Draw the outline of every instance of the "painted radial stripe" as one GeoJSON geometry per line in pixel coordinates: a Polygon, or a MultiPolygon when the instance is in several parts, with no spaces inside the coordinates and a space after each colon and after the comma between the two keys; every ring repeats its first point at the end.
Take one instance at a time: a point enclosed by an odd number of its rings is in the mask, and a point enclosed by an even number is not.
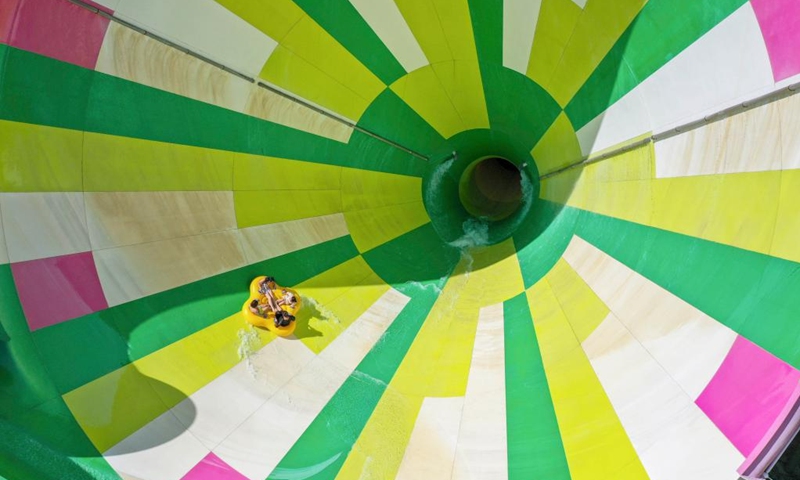
{"type": "Polygon", "coordinates": [[[91,252],[80,253],[11,264],[17,292],[31,331],[42,328],[108,308],[107,302],[103,292],[91,252]]]}
{"type": "Polygon", "coordinates": [[[247,297],[246,287],[253,278],[267,271],[280,278],[284,285],[293,286],[352,258],[358,253],[349,237],[341,238],[206,279],[198,282],[36,331],[33,335],[44,363],[52,374],[59,392],[66,393],[105,375],[205,328],[239,309],[247,297]]]}
{"type": "Polygon", "coordinates": [[[359,13],[352,3],[347,0],[333,0],[323,4],[314,0],[293,0],[301,8],[356,58],[362,63],[384,83],[388,85],[406,73],[404,69],[392,53],[359,13]]]}
{"type": "Polygon", "coordinates": [[[508,468],[508,457],[505,372],[504,317],[503,303],[480,309],[469,377],[461,417],[452,475],[452,479],[507,479],[509,475],[508,468]]]}
{"type": "Polygon", "coordinates": [[[14,19],[20,0],[11,0],[0,5],[0,44],[4,44],[8,43],[8,38],[14,25],[14,19]]]}
{"type": "Polygon", "coordinates": [[[541,175],[547,174],[580,161],[582,157],[580,146],[573,127],[567,115],[562,112],[555,120],[532,150],[531,154],[535,161],[541,175]]]}
{"type": "MultiPolygon", "coordinates": [[[[356,134],[347,145],[338,142],[176,95],[9,47],[0,44],[0,54],[6,66],[4,81],[0,86],[0,117],[9,120],[96,132],[197,147],[269,156],[329,164],[347,165],[356,168],[421,176],[425,162],[364,134],[356,134]],[[70,82],[47,83],[48,78],[69,78],[70,82]],[[372,156],[359,155],[366,149],[373,152],[372,156]],[[119,115],[126,111],[135,111],[138,115],[119,115]],[[24,108],[31,104],[39,105],[37,109],[24,108]],[[319,151],[327,152],[326,156],[320,158],[319,151]]],[[[147,179],[152,182],[157,178],[171,185],[183,185],[179,176],[152,172],[145,175],[123,175],[112,170],[106,177],[96,179],[100,190],[118,191],[132,188],[110,188],[111,180],[147,179]]],[[[188,168],[182,171],[196,181],[208,172],[217,173],[214,165],[201,168],[188,168]]],[[[184,187],[148,188],[143,190],[202,190],[231,188],[184,187]]],[[[147,166],[157,172],[162,163],[147,166]]],[[[213,174],[210,182],[218,181],[213,174]]],[[[100,166],[94,166],[93,171],[99,171],[100,166]]],[[[94,151],[87,149],[87,156],[94,151]]],[[[229,173],[219,180],[230,177],[229,173]]]]}
{"type": "Polygon", "coordinates": [[[348,235],[348,229],[344,214],[334,214],[326,216],[316,217],[247,228],[240,230],[243,251],[248,264],[259,262],[285,254],[303,249],[348,235]]]}
{"type": "Polygon", "coordinates": [[[92,247],[96,250],[235,229],[236,225],[233,204],[233,196],[231,192],[111,192],[107,193],[85,193],[87,222],[92,247]]]}
{"type": "Polygon", "coordinates": [[[344,479],[372,475],[378,478],[395,478],[403,458],[403,452],[395,447],[408,443],[424,397],[460,397],[466,394],[469,372],[480,307],[493,305],[522,290],[522,280],[512,243],[507,241],[473,253],[472,270],[466,275],[467,260],[463,260],[449,279],[391,382],[360,435],[337,477],[344,479]]]}
{"type": "Polygon", "coordinates": [[[366,252],[403,235],[431,221],[422,202],[413,202],[411,203],[350,212],[345,212],[345,217],[354,242],[361,252],[366,252]]]}
{"type": "MultiPolygon", "coordinates": [[[[735,476],[735,471],[744,458],[695,403],[693,397],[683,390],[650,352],[612,313],[603,322],[582,344],[593,368],[642,462],[651,480],[666,480],[680,478],[696,478],[727,480],[735,476]]],[[[685,355],[693,350],[687,348],[680,351],[685,355]]]]}
{"type": "Polygon", "coordinates": [[[549,0],[542,3],[537,22],[537,28],[530,53],[526,75],[531,79],[541,85],[546,85],[558,65],[564,49],[567,45],[582,11],[576,4],[569,0],[549,0]]]}
{"type": "Polygon", "coordinates": [[[93,251],[94,257],[106,297],[110,306],[118,305],[194,282],[244,266],[246,263],[238,232],[234,231],[226,231],[112,248],[93,251]]]}
{"type": "Polygon", "coordinates": [[[4,229],[4,225],[2,213],[2,208],[0,208],[0,265],[9,263],[9,258],[7,249],[4,229]]]}
{"type": "Polygon", "coordinates": [[[295,377],[216,448],[214,453],[249,478],[264,478],[273,470],[356,367],[401,311],[409,299],[395,290],[390,290],[320,354],[300,371],[295,377]]]}
{"type": "Polygon", "coordinates": [[[350,0],[350,2],[378,36],[408,73],[429,64],[426,57],[395,3],[391,0],[350,0]]]}
{"type": "Polygon", "coordinates": [[[341,170],[341,181],[343,207],[347,211],[352,211],[408,203],[422,200],[422,179],[415,177],[375,172],[347,168],[341,170]]]}
{"type": "Polygon", "coordinates": [[[346,457],[342,452],[351,452],[347,458],[360,455],[357,450],[351,450],[383,394],[391,395],[391,391],[386,389],[437,297],[435,283],[398,285],[402,292],[411,297],[410,301],[350,376],[309,426],[276,468],[275,472],[303,470],[315,465],[327,465],[320,474],[331,478],[338,473],[346,457]]]}
{"type": "MultiPolygon", "coordinates": [[[[602,112],[663,66],[667,60],[675,57],[744,4],[747,0],[722,0],[709,3],[690,0],[656,0],[647,3],[635,21],[627,29],[566,107],[566,112],[577,129],[581,129],[602,112]],[[679,16],[674,15],[676,11],[682,12],[679,16]],[[623,64],[628,68],[620,69],[623,64]],[[659,28],[652,27],[659,24],[659,28]]],[[[694,77],[694,73],[688,76],[682,69],[678,80],[684,81],[694,77]]],[[[694,69],[700,65],[690,65],[694,69]]]]}
{"type": "Polygon", "coordinates": [[[458,461],[456,454],[464,404],[464,397],[447,397],[445,398],[424,398],[412,432],[404,453],[399,469],[395,478],[399,480],[413,480],[423,478],[452,478],[454,465],[458,461]]]}
{"type": "Polygon", "coordinates": [[[794,312],[800,311],[800,298],[792,294],[798,288],[797,263],[728,246],[604,216],[582,211],[576,234],[659,286],[778,357],[797,368],[800,363],[796,350],[796,340],[800,335],[794,312]],[[645,248],[648,254],[641,255],[645,248]]]}
{"type": "Polygon", "coordinates": [[[773,88],[768,56],[757,20],[749,1],[671,60],[639,83],[601,114],[579,130],[579,136],[584,154],[599,151],[649,131],[660,132],[755,97],[773,88]]]}
{"type": "Polygon", "coordinates": [[[447,92],[439,80],[432,66],[427,66],[416,70],[391,85],[391,90],[419,116],[433,128],[438,135],[446,139],[451,137],[460,132],[468,129],[453,103],[447,92]]]}
{"type": "Polygon", "coordinates": [[[476,61],[476,50],[468,3],[467,1],[451,2],[444,0],[395,0],[396,4],[427,58],[431,64],[455,60],[476,61]]]}
{"type": "Polygon", "coordinates": [[[531,317],[526,295],[521,294],[504,303],[505,391],[507,419],[508,479],[513,480],[529,479],[538,476],[554,480],[568,480],[570,476],[563,445],[543,365],[538,342],[531,317]]]}
{"type": "Polygon", "coordinates": [[[769,431],[791,399],[792,395],[800,380],[800,371],[794,368],[742,337],[737,337],[731,349],[720,367],[703,392],[697,399],[697,404],[744,456],[751,456],[758,445],[769,431]]]}
{"type": "Polygon", "coordinates": [[[575,336],[579,342],[583,342],[602,322],[606,317],[610,308],[604,303],[564,259],[560,259],[548,274],[547,279],[563,313],[569,322],[575,336]]]}
{"type": "Polygon", "coordinates": [[[182,480],[246,480],[246,477],[243,476],[212,453],[210,453],[205,457],[182,478],[182,480]]]}
{"type": "Polygon", "coordinates": [[[751,0],[751,4],[758,18],[770,56],[774,79],[779,81],[800,73],[800,63],[796,54],[797,48],[800,44],[800,25],[797,20],[800,16],[800,8],[797,3],[790,0],[769,1],[761,0],[751,0]]]}
{"type": "Polygon", "coordinates": [[[504,0],[503,5],[503,65],[524,75],[527,71],[531,50],[538,21],[542,0],[504,0]]]}
{"type": "Polygon", "coordinates": [[[277,45],[276,41],[256,29],[212,0],[120,0],[115,13],[120,18],[200,53],[226,66],[252,76],[256,76],[277,45]]]}
{"type": "Polygon", "coordinates": [[[94,68],[109,21],[105,18],[68,1],[60,0],[26,0],[12,3],[17,5],[12,26],[8,33],[7,43],[17,48],[30,51],[89,69],[94,68]]]}
{"type": "Polygon", "coordinates": [[[239,228],[245,228],[294,220],[335,214],[343,211],[341,203],[341,190],[307,189],[309,190],[272,190],[250,191],[235,191],[233,196],[236,212],[236,220],[239,228]],[[264,206],[281,206],[279,207],[265,208],[264,206]]]}
{"type": "Polygon", "coordinates": [[[545,370],[572,480],[604,478],[627,479],[647,479],[647,475],[613,407],[582,349],[548,282],[546,277],[527,291],[527,294],[545,370]],[[586,424],[591,424],[593,428],[587,431],[586,424]]]}
{"type": "Polygon", "coordinates": [[[0,206],[4,227],[4,232],[10,262],[19,262],[89,251],[90,246],[85,213],[83,193],[0,193],[0,206]]]}
{"type": "Polygon", "coordinates": [[[650,281],[584,240],[575,236],[564,254],[564,258],[612,311],[614,315],[671,377],[693,400],[697,398],[715,374],[736,339],[736,333],[664,289],[650,281]]]}

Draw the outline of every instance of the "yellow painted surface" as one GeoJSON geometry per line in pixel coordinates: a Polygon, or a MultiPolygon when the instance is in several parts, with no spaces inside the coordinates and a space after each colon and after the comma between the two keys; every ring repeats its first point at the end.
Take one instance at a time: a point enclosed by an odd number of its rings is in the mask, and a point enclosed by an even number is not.
{"type": "Polygon", "coordinates": [[[284,38],[305,14],[292,0],[272,0],[268,1],[256,0],[216,0],[216,2],[280,43],[284,38]]]}
{"type": "Polygon", "coordinates": [[[345,217],[348,229],[355,244],[360,252],[365,252],[423,225],[431,221],[422,202],[412,202],[404,204],[345,212],[345,217]]]}
{"type": "Polygon", "coordinates": [[[572,480],[607,478],[624,480],[647,479],[647,475],[631,443],[599,381],[551,287],[547,276],[527,291],[528,299],[541,351],[544,366],[572,480]]]}
{"type": "Polygon", "coordinates": [[[613,46],[646,2],[646,0],[592,0],[587,2],[584,9],[576,22],[568,43],[561,53],[561,57],[553,74],[546,77],[549,81],[541,84],[562,107],[566,106],[613,46]]]}
{"type": "Polygon", "coordinates": [[[422,178],[416,177],[348,168],[343,168],[341,174],[341,184],[343,200],[343,206],[346,211],[350,211],[413,202],[422,200],[422,178]]]}
{"type": "Polygon", "coordinates": [[[477,62],[469,61],[455,61],[434,64],[431,66],[465,124],[466,129],[473,129],[490,128],[488,114],[479,66],[477,62]]]}
{"type": "Polygon", "coordinates": [[[480,308],[499,303],[524,291],[522,278],[512,241],[508,240],[497,245],[473,251],[472,270],[467,273],[464,268],[470,263],[464,258],[448,281],[373,414],[362,432],[338,477],[342,479],[359,478],[395,478],[413,428],[423,397],[449,397],[465,395],[480,308]]]}
{"type": "Polygon", "coordinates": [[[780,192],[779,208],[776,223],[777,227],[769,254],[800,262],[800,225],[800,215],[798,211],[800,204],[800,170],[787,170],[782,173],[782,180],[780,192]]]}
{"type": "Polygon", "coordinates": [[[467,0],[396,0],[395,2],[423,51],[431,64],[453,60],[462,60],[477,61],[477,54],[467,0]]]}
{"type": "Polygon", "coordinates": [[[83,180],[81,174],[83,132],[79,131],[0,120],[0,192],[49,192],[82,191],[83,180]]]}
{"type": "Polygon", "coordinates": [[[562,257],[547,275],[549,283],[560,307],[567,319],[577,339],[581,343],[588,338],[595,329],[603,322],[610,310],[570,265],[562,257]]]}
{"type": "Polygon", "coordinates": [[[287,159],[237,153],[234,156],[234,177],[233,189],[241,191],[274,190],[336,190],[340,188],[341,167],[287,159]]]}
{"type": "Polygon", "coordinates": [[[541,85],[548,85],[551,78],[559,64],[564,50],[582,13],[581,8],[571,0],[542,0],[539,18],[528,65],[527,76],[541,85]]]}
{"type": "Polygon", "coordinates": [[[243,228],[327,215],[341,212],[341,192],[337,190],[274,190],[270,191],[234,191],[234,203],[238,228],[243,228]]]}
{"type": "Polygon", "coordinates": [[[431,65],[416,70],[401,78],[391,85],[391,89],[406,103],[439,133],[442,137],[446,139],[466,129],[465,124],[444,87],[437,76],[431,65]]]}
{"type": "Polygon", "coordinates": [[[304,305],[297,317],[297,326],[295,334],[312,352],[319,353],[333,341],[386,292],[389,288],[370,268],[362,257],[358,256],[304,282],[294,287],[301,294],[304,305]]]}
{"type": "MultiPolygon", "coordinates": [[[[199,331],[147,356],[65,394],[63,398],[92,443],[102,452],[107,450],[216,378],[239,362],[237,348],[240,342],[238,331],[247,327],[239,312],[205,329],[199,331]]],[[[259,349],[275,338],[273,334],[259,330],[259,349]]]]}
{"type": "Polygon", "coordinates": [[[541,175],[549,173],[578,161],[582,158],[582,152],[574,129],[566,114],[562,112],[557,118],[531,152],[541,175]]]}
{"type": "Polygon", "coordinates": [[[148,191],[171,190],[195,191],[208,190],[232,190],[233,152],[123,137],[86,132],[84,138],[83,152],[84,160],[84,191],[148,191]]]}

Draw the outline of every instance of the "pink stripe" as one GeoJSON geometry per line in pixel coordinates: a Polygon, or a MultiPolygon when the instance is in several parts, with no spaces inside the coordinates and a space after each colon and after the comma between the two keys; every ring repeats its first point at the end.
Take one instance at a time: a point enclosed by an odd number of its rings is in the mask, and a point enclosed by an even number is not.
{"type": "Polygon", "coordinates": [[[220,459],[214,453],[209,453],[206,457],[182,478],[182,480],[246,480],[246,477],[241,474],[220,459]]]}
{"type": "Polygon", "coordinates": [[[49,326],[97,311],[109,308],[102,289],[91,252],[80,253],[11,264],[11,267],[21,304],[31,331],[49,326]]]}
{"type": "Polygon", "coordinates": [[[94,69],[103,41],[109,20],[86,9],[73,4],[66,0],[19,0],[19,7],[7,43],[18,48],[44,55],[87,68],[94,69]]]}
{"type": "Polygon", "coordinates": [[[767,432],[790,398],[800,378],[800,372],[743,337],[738,337],[722,364],[701,395],[697,398],[696,403],[743,455],[748,456],[767,432]]]}
{"type": "Polygon", "coordinates": [[[751,0],[751,4],[758,19],[771,61],[774,79],[779,81],[800,73],[800,14],[800,0],[751,0]]]}

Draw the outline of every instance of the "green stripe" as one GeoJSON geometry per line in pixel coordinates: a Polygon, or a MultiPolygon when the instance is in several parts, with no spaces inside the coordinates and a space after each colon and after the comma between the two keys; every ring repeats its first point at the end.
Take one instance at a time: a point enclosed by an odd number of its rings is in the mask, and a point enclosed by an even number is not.
{"type": "Polygon", "coordinates": [[[361,16],[348,0],[295,0],[296,4],[302,9],[387,85],[392,83],[406,74],[405,70],[387,47],[361,16]]]}
{"type": "Polygon", "coordinates": [[[296,476],[300,472],[308,473],[313,467],[332,462],[312,477],[316,479],[334,479],[344,463],[350,450],[357,440],[390,382],[408,351],[437,297],[433,288],[427,289],[407,286],[398,288],[411,297],[410,301],[359,365],[281,461],[269,477],[275,479],[298,478],[311,478],[307,476],[296,476]]]}
{"type": "Polygon", "coordinates": [[[797,318],[800,307],[800,264],[782,259],[713,242],[592,213],[582,211],[576,234],[632,269],[793,366],[800,369],[800,323],[797,318]]]}
{"type": "Polygon", "coordinates": [[[249,282],[257,275],[271,274],[287,285],[295,285],[356,256],[358,252],[350,237],[347,236],[218,275],[177,288],[46,328],[34,331],[34,339],[60,393],[66,393],[89,382],[207,327],[239,310],[247,298],[249,282]]]}
{"type": "Polygon", "coordinates": [[[528,152],[536,145],[556,118],[561,112],[561,108],[545,89],[529,78],[502,65],[503,19],[503,0],[490,0],[486,1],[470,0],[470,9],[484,90],[491,127],[495,131],[500,131],[512,138],[528,152]]]}
{"type": "Polygon", "coordinates": [[[513,238],[523,277],[525,287],[528,288],[535,284],[551,270],[566,249],[573,235],[579,215],[577,211],[566,208],[558,204],[539,199],[532,207],[528,217],[528,221],[519,227],[513,238]]]}
{"type": "Polygon", "coordinates": [[[524,293],[504,303],[504,319],[507,433],[508,455],[508,480],[525,480],[533,478],[546,478],[550,480],[570,479],[570,475],[555,413],[526,295],[524,293]]]}
{"type": "Polygon", "coordinates": [[[0,472],[10,478],[92,478],[115,479],[119,478],[87,438],[63,401],[42,361],[34,343],[17,296],[10,265],[0,265],[0,324],[9,338],[0,342],[0,472]]]}
{"type": "Polygon", "coordinates": [[[0,118],[8,120],[216,149],[271,156],[342,166],[355,167],[392,173],[421,175],[425,162],[366,135],[354,134],[349,145],[205,103],[10,47],[0,46],[8,51],[0,97],[0,118]]]}
{"type": "Polygon", "coordinates": [[[686,0],[650,0],[571,101],[565,110],[576,129],[580,129],[676,56],[744,4],[747,0],[722,0],[708,1],[686,0]]]}

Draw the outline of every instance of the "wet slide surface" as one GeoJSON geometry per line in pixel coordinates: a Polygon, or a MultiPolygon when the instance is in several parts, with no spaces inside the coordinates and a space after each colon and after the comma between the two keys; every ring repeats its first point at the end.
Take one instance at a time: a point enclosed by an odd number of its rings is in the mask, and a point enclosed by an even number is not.
{"type": "Polygon", "coordinates": [[[244,479],[735,479],[795,396],[800,382],[800,139],[800,96],[790,96],[593,164],[548,176],[585,158],[628,144],[797,82],[800,4],[794,0],[114,0],[3,0],[0,14],[0,478],[23,479],[239,480],[244,479]],[[269,274],[304,296],[294,335],[285,339],[247,324],[240,313],[252,278],[269,274]]]}

